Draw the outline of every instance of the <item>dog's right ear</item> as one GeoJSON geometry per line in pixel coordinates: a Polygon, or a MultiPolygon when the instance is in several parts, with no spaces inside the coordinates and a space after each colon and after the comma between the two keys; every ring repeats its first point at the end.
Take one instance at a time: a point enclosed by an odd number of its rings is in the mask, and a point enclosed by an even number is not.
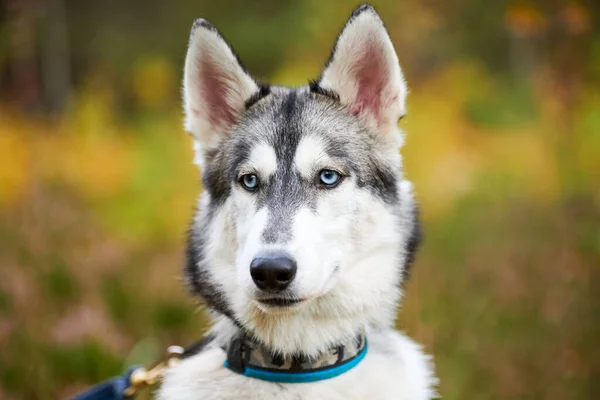
{"type": "Polygon", "coordinates": [[[185,110],[185,129],[191,133],[202,150],[213,147],[219,143],[222,138],[228,135],[231,127],[238,119],[245,108],[245,101],[259,90],[259,86],[247,72],[232,49],[227,43],[216,28],[204,19],[197,19],[192,27],[188,49],[185,63],[183,97],[185,110]]]}

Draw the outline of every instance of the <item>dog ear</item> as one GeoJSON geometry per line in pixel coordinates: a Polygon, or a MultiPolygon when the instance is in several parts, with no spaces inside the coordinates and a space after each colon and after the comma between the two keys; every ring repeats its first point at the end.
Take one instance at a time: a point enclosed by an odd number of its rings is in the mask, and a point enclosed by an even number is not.
{"type": "Polygon", "coordinates": [[[258,85],[245,69],[235,53],[227,43],[216,28],[204,19],[197,19],[192,28],[185,64],[183,94],[186,121],[185,128],[195,137],[197,145],[204,149],[215,146],[224,136],[228,135],[231,127],[238,119],[245,108],[245,101],[260,90],[258,85]]]}
{"type": "Polygon", "coordinates": [[[334,49],[318,83],[321,88],[336,93],[343,104],[348,107],[349,111],[377,130],[387,132],[395,128],[399,118],[405,114],[405,99],[407,91],[402,72],[393,45],[382,21],[373,7],[369,5],[362,5],[355,10],[338,37],[334,49]]]}

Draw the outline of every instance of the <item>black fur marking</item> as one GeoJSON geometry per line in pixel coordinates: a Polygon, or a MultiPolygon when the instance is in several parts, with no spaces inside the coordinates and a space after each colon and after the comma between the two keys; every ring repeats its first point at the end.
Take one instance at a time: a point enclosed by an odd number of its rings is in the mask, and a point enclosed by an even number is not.
{"type": "Polygon", "coordinates": [[[218,148],[207,151],[205,155],[206,165],[202,175],[202,182],[207,191],[211,194],[211,200],[215,202],[218,205],[222,204],[229,195],[231,190],[231,187],[226,172],[227,170],[222,149],[218,148]]]}
{"type": "Polygon", "coordinates": [[[336,101],[339,101],[339,94],[333,90],[329,89],[326,89],[320,86],[320,85],[317,81],[313,80],[312,79],[309,83],[310,92],[324,96],[328,97],[336,101]]]}
{"type": "Polygon", "coordinates": [[[232,155],[232,160],[229,166],[228,171],[228,184],[232,184],[236,182],[238,178],[238,167],[249,158],[254,144],[254,142],[249,135],[246,140],[240,140],[235,142],[232,146],[233,150],[232,155]]]}
{"type": "Polygon", "coordinates": [[[282,111],[282,116],[285,121],[289,122],[289,125],[284,128],[289,128],[293,129],[297,128],[294,123],[298,121],[296,121],[297,117],[294,113],[296,109],[297,101],[298,97],[296,91],[291,91],[286,98],[283,104],[282,111]]]}
{"type": "Polygon", "coordinates": [[[386,166],[376,165],[372,169],[373,175],[369,177],[366,183],[369,188],[374,191],[376,195],[384,199],[388,203],[392,204],[398,202],[397,185],[397,177],[395,171],[386,166]]]}
{"type": "Polygon", "coordinates": [[[358,6],[357,7],[352,13],[351,18],[350,16],[350,21],[356,18],[357,16],[366,11],[370,11],[376,13],[376,10],[371,4],[365,3],[358,6]]]}
{"type": "Polygon", "coordinates": [[[222,37],[216,27],[215,27],[208,21],[202,18],[197,18],[194,22],[192,26],[191,33],[195,32],[198,28],[203,28],[216,33],[220,35],[222,37]]]}
{"type": "Polygon", "coordinates": [[[280,367],[284,365],[285,361],[283,357],[278,353],[276,353],[272,355],[271,362],[273,364],[276,366],[280,367]]]}
{"type": "Polygon", "coordinates": [[[254,94],[249,98],[246,100],[245,104],[245,108],[248,109],[265,97],[270,94],[271,90],[269,85],[261,84],[259,86],[259,91],[254,94]]]}
{"type": "MultiPolygon", "coordinates": [[[[193,226],[188,231],[187,251],[187,260],[184,272],[186,277],[186,282],[191,293],[201,297],[207,307],[230,318],[237,325],[241,325],[236,320],[235,316],[228,303],[221,289],[217,283],[213,282],[209,273],[205,267],[201,264],[206,262],[204,251],[204,241],[202,233],[198,231],[199,227],[193,226]]],[[[205,221],[206,225],[209,225],[209,221],[205,221]]]]}
{"type": "Polygon", "coordinates": [[[412,267],[419,247],[422,242],[423,238],[423,234],[420,221],[419,212],[419,208],[415,205],[413,212],[413,224],[411,232],[408,240],[406,246],[405,257],[405,261],[403,271],[403,283],[406,283],[410,278],[412,267]]]}
{"type": "Polygon", "coordinates": [[[212,342],[215,338],[214,336],[209,334],[209,335],[203,337],[199,340],[185,347],[184,352],[181,358],[187,358],[191,356],[195,355],[201,352],[206,346],[212,342]]]}

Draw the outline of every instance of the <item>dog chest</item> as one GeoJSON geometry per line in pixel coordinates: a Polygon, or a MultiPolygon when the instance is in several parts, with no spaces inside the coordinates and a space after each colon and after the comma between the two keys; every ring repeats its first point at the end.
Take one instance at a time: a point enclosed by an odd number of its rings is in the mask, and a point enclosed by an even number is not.
{"type": "Polygon", "coordinates": [[[237,374],[224,367],[225,354],[220,348],[213,348],[179,363],[168,371],[158,396],[158,400],[235,400],[248,399],[307,400],[312,399],[344,400],[388,399],[409,400],[430,399],[434,394],[432,387],[435,383],[428,358],[415,343],[403,335],[391,332],[386,338],[373,338],[368,354],[358,366],[344,374],[335,378],[313,383],[289,384],[280,384],[248,378],[237,374]]]}

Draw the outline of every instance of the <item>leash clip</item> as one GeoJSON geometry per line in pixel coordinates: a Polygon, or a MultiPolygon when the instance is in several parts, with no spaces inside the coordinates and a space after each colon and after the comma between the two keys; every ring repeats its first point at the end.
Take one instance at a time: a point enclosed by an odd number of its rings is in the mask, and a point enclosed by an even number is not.
{"type": "Polygon", "coordinates": [[[137,393],[141,389],[156,384],[163,376],[166,369],[182,358],[184,350],[181,346],[170,346],[167,350],[167,354],[164,358],[149,369],[141,367],[132,372],[129,379],[129,385],[124,392],[124,396],[131,397],[137,393]]]}

